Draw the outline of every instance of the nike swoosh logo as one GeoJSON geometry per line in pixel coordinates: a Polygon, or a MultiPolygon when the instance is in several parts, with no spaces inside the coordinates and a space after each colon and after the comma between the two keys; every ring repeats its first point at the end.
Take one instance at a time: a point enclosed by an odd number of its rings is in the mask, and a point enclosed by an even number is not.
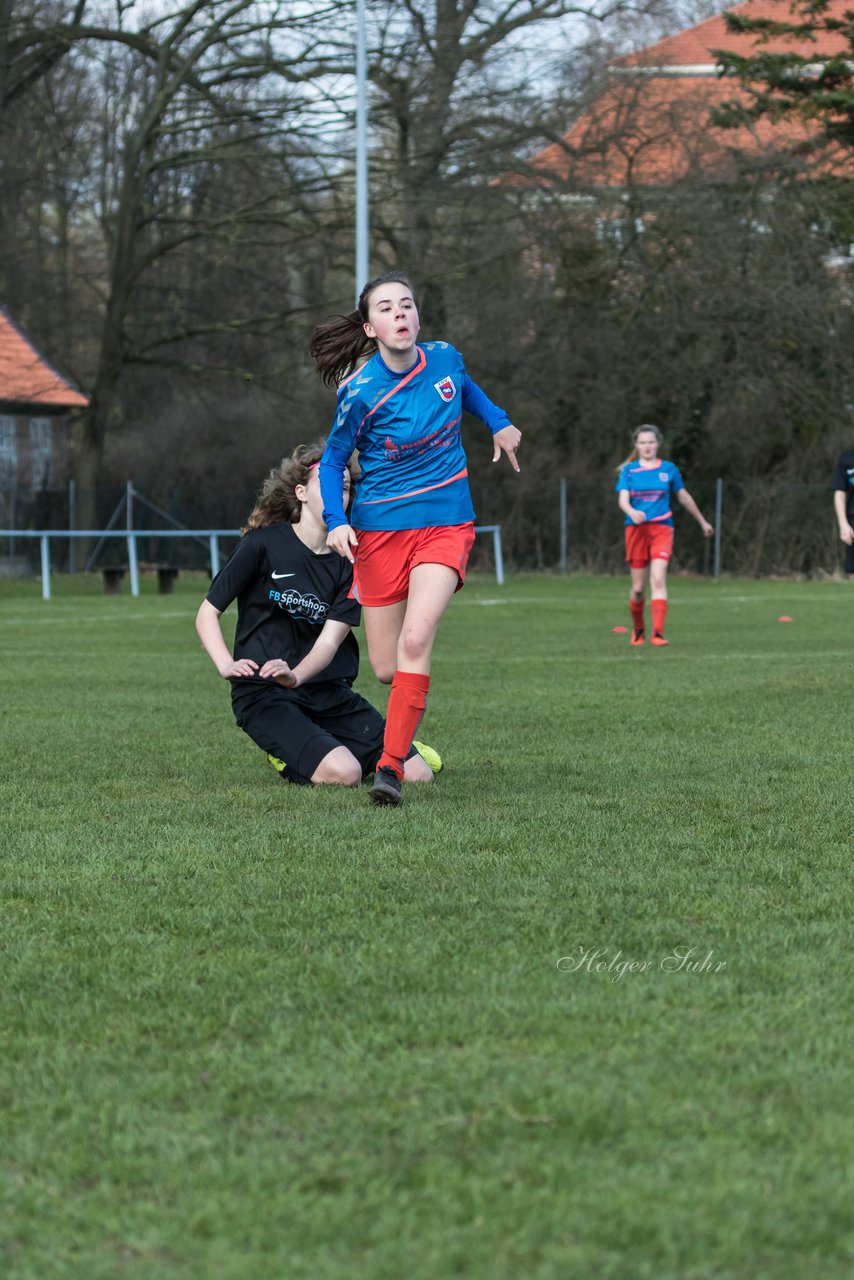
{"type": "Polygon", "coordinates": [[[271,577],[275,580],[295,576],[295,573],[280,573],[272,572],[271,577]]]}

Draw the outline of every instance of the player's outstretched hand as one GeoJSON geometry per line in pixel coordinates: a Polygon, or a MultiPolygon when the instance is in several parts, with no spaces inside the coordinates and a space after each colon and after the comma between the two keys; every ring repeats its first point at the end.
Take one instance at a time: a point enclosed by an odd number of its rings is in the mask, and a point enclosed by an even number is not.
{"type": "Polygon", "coordinates": [[[232,661],[227,668],[219,673],[226,679],[233,679],[255,675],[258,670],[258,664],[253,659],[244,659],[232,661]]]}
{"type": "Polygon", "coordinates": [[[520,467],[516,458],[516,452],[519,447],[522,434],[520,430],[511,424],[496,432],[493,437],[494,445],[493,463],[498,461],[502,450],[506,453],[511,465],[516,472],[520,472],[520,467]]]}
{"type": "Polygon", "coordinates": [[[714,532],[713,526],[707,521],[703,520],[701,523],[701,527],[704,537],[708,538],[713,536],[714,532]]]}
{"type": "Polygon", "coordinates": [[[271,678],[286,688],[296,687],[297,679],[287,662],[282,659],[269,659],[261,668],[258,674],[264,678],[271,678]]]}
{"type": "Polygon", "coordinates": [[[326,541],[329,547],[352,563],[354,562],[353,548],[358,547],[358,540],[354,530],[348,525],[340,525],[328,533],[326,541]]]}

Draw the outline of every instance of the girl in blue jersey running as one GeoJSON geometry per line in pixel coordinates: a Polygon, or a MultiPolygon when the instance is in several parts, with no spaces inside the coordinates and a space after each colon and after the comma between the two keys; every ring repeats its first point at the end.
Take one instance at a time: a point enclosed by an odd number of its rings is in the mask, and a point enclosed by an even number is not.
{"type": "Polygon", "coordinates": [[[370,661],[379,681],[391,684],[383,750],[371,792],[374,804],[400,804],[402,767],[426,704],[433,644],[439,623],[453,593],[461,587],[474,535],[474,518],[460,429],[463,409],[481,418],[493,435],[493,462],[505,452],[515,472],[521,434],[505,412],[492,403],[467,374],[460,353],[444,342],[417,343],[420,325],[412,284],[404,274],[395,272],[367,283],[355,311],[317,327],[310,348],[326,385],[338,386],[338,408],[319,469],[329,546],[354,564],[355,590],[362,607],[370,661]],[[340,475],[355,449],[359,451],[360,487],[348,521],[342,502],[340,475]]]}
{"type": "Polygon", "coordinates": [[[630,566],[631,584],[629,604],[633,624],[630,644],[643,645],[645,638],[644,608],[647,583],[651,585],[652,645],[663,646],[669,643],[663,635],[668,603],[666,576],[673,545],[673,519],[670,507],[671,494],[675,494],[679,502],[699,523],[705,537],[710,537],[714,531],[685,487],[681,476],[674,464],[660,459],[661,434],[655,426],[644,424],[633,432],[633,450],[621,468],[615,488],[619,495],[618,503],[625,515],[626,537],[626,559],[630,566]]]}

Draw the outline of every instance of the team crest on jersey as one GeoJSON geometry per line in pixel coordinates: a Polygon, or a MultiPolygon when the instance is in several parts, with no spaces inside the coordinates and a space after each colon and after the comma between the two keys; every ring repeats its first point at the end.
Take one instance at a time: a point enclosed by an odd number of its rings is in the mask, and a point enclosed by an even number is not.
{"type": "Polygon", "coordinates": [[[662,483],[667,483],[668,479],[668,473],[661,471],[663,472],[659,472],[659,478],[662,483]]]}
{"type": "Polygon", "coordinates": [[[456,388],[453,379],[449,375],[433,385],[441,397],[446,402],[450,402],[456,393],[456,388]]]}

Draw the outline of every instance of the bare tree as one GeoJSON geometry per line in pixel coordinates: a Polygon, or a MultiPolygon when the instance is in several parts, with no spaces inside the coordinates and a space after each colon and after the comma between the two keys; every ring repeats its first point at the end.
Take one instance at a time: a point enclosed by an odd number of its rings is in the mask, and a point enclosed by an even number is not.
{"type": "Polygon", "coordinates": [[[78,38],[86,10],[87,0],[76,0],[70,5],[57,5],[35,2],[21,4],[15,0],[0,0],[0,118],[7,108],[19,103],[26,94],[54,68],[71,49],[78,38]]]}
{"type": "Polygon", "coordinates": [[[204,310],[190,283],[195,256],[239,259],[259,239],[274,251],[284,230],[300,237],[299,207],[322,178],[313,154],[318,112],[326,110],[322,94],[309,95],[304,89],[338,68],[321,49],[317,32],[341,9],[338,3],[284,6],[252,0],[195,0],[166,15],[153,16],[132,3],[119,6],[113,25],[83,24],[86,6],[82,0],[63,18],[47,7],[10,27],[11,0],[4,0],[4,28],[0,38],[5,103],[22,102],[39,87],[54,83],[57,65],[85,52],[98,70],[101,136],[95,164],[89,159],[89,200],[98,212],[104,247],[103,266],[89,285],[100,294],[100,329],[90,380],[91,408],[78,422],[74,453],[83,526],[92,519],[91,493],[98,480],[106,437],[122,418],[121,379],[129,365],[153,361],[201,367],[208,361],[199,344],[275,328],[290,309],[287,298],[279,298],[259,315],[256,298],[235,293],[204,310]]]}
{"type": "MultiPolygon", "coordinates": [[[[475,236],[472,199],[509,171],[520,152],[551,136],[566,117],[566,103],[561,101],[562,65],[567,49],[579,39],[582,21],[602,19],[620,8],[627,0],[416,0],[374,0],[369,5],[369,70],[372,92],[371,221],[376,265],[405,264],[427,283],[427,314],[441,324],[441,279],[465,265],[470,247],[455,253],[442,231],[468,221],[470,233],[475,236]]],[[[488,223],[480,222],[480,236],[489,238],[488,223]]]]}

